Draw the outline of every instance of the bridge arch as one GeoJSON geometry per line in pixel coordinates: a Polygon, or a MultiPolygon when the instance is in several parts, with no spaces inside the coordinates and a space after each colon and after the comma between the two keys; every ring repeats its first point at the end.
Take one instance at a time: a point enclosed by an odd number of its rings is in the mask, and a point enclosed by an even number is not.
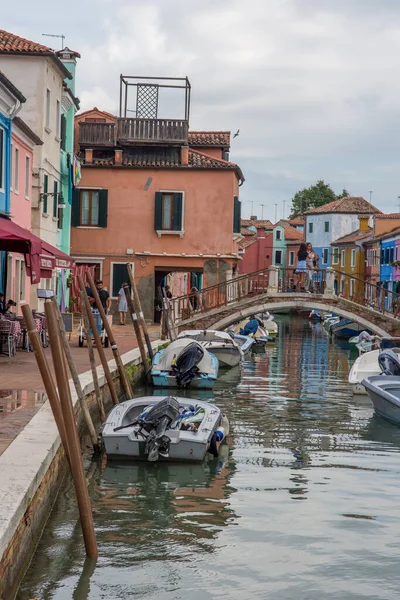
{"type": "Polygon", "coordinates": [[[237,311],[233,310],[229,315],[225,315],[222,319],[218,319],[220,315],[215,315],[215,319],[212,323],[208,322],[207,328],[211,328],[219,330],[225,329],[231,325],[251,315],[268,311],[272,313],[277,310],[285,309],[318,310],[324,312],[332,312],[342,317],[350,319],[369,330],[375,334],[384,337],[391,337],[391,334],[373,322],[348,310],[338,307],[334,303],[329,304],[313,300],[311,296],[310,299],[297,299],[292,301],[272,302],[262,303],[243,308],[237,311]]]}

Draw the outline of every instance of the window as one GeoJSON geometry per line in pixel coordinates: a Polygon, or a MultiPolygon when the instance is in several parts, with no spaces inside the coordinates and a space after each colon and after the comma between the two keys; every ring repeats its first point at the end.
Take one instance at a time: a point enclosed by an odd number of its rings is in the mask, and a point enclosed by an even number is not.
{"type": "Polygon", "coordinates": [[[392,247],[391,249],[390,247],[389,258],[389,263],[393,263],[394,261],[394,247],[392,247]]]}
{"type": "Polygon", "coordinates": [[[325,233],[329,232],[329,224],[330,226],[329,222],[324,222],[324,229],[325,233]]]}
{"type": "MultiPolygon", "coordinates": [[[[240,233],[241,231],[241,203],[236,195],[235,197],[234,195],[234,202],[233,223],[233,233],[240,233]]],[[[182,222],[181,224],[181,230],[182,228],[182,222]]],[[[182,216],[181,219],[182,221],[182,216]]]]}
{"type": "Polygon", "coordinates": [[[356,280],[352,279],[350,281],[350,295],[352,298],[355,294],[355,281],[356,280]]]}
{"type": "MultiPolygon", "coordinates": [[[[121,289],[123,283],[127,283],[130,288],[129,281],[129,277],[126,262],[122,263],[111,263],[111,291],[110,293],[111,297],[116,298],[118,297],[119,290],[121,289]]],[[[134,269],[133,262],[131,265],[132,273],[134,269]]]]}
{"type": "Polygon", "coordinates": [[[156,192],[155,199],[155,230],[160,231],[177,231],[181,232],[183,229],[183,192],[156,192]]]}
{"type": "Polygon", "coordinates": [[[351,252],[351,267],[355,267],[356,265],[356,254],[357,250],[356,249],[352,249],[351,252]]]}
{"type": "Polygon", "coordinates": [[[345,265],[345,250],[342,250],[341,253],[341,267],[344,267],[345,265]]]}
{"type": "Polygon", "coordinates": [[[94,190],[76,189],[73,192],[71,219],[71,226],[98,227],[107,227],[108,209],[108,190],[94,190]]]}
{"type": "Polygon", "coordinates": [[[311,221],[309,224],[309,229],[308,227],[309,231],[309,234],[312,234],[313,232],[313,224],[311,221]]]}
{"type": "Polygon", "coordinates": [[[30,198],[30,157],[26,155],[25,162],[25,198],[28,199],[30,198]]]}
{"type": "Polygon", "coordinates": [[[338,265],[339,263],[339,248],[335,247],[333,250],[333,254],[332,263],[334,265],[338,265]]]}
{"type": "Polygon", "coordinates": [[[61,115],[60,114],[60,103],[58,99],[56,102],[56,137],[59,138],[60,138],[60,124],[61,126],[60,119],[61,115]]]}
{"type": "Polygon", "coordinates": [[[295,252],[294,251],[290,251],[289,254],[289,266],[294,266],[295,254],[295,252]]]}
{"type": "Polygon", "coordinates": [[[398,247],[396,244],[395,253],[395,259],[397,262],[398,258],[398,247]]]}
{"type": "Polygon", "coordinates": [[[15,147],[14,171],[14,189],[15,193],[19,193],[19,149],[15,147]]]}
{"type": "Polygon", "coordinates": [[[58,182],[56,181],[54,181],[53,186],[53,217],[56,218],[57,218],[58,214],[58,182]]]}
{"type": "Polygon", "coordinates": [[[50,121],[51,101],[51,95],[50,90],[47,89],[46,96],[46,118],[45,125],[47,129],[50,129],[50,121]]]}
{"type": "Polygon", "coordinates": [[[390,253],[389,248],[386,248],[385,253],[385,263],[383,264],[388,264],[389,262],[390,257],[390,253]]]}
{"type": "Polygon", "coordinates": [[[277,229],[275,233],[275,239],[277,240],[281,240],[281,230],[277,229]]]}
{"type": "Polygon", "coordinates": [[[276,250],[275,253],[275,265],[281,265],[282,263],[282,251],[280,250],[276,250]]]}
{"type": "Polygon", "coordinates": [[[328,264],[329,256],[329,249],[327,248],[323,248],[322,253],[322,264],[326,265],[328,264]]]}
{"type": "Polygon", "coordinates": [[[43,197],[43,213],[47,215],[48,209],[48,195],[47,197],[48,189],[48,176],[46,173],[43,178],[43,194],[42,199],[43,197]]]}
{"type": "Polygon", "coordinates": [[[4,190],[4,183],[5,159],[5,140],[4,129],[0,127],[0,190],[4,190]]]}
{"type": "Polygon", "coordinates": [[[380,253],[380,263],[381,265],[384,264],[384,250],[385,249],[381,248],[380,253]]]}
{"type": "Polygon", "coordinates": [[[61,116],[61,130],[60,134],[61,140],[60,144],[61,150],[65,151],[66,149],[66,117],[63,113],[61,116]]]}
{"type": "Polygon", "coordinates": [[[342,278],[340,282],[340,294],[343,294],[344,290],[344,278],[342,278]]]}

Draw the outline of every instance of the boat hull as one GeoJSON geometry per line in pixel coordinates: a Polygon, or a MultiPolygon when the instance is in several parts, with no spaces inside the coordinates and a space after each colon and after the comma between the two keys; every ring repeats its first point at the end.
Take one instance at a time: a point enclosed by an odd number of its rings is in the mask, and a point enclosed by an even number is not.
{"type": "MultiPolygon", "coordinates": [[[[159,387],[178,388],[179,386],[174,375],[167,371],[152,371],[151,377],[154,386],[159,387]]],[[[208,389],[212,388],[216,380],[216,376],[206,375],[200,374],[200,376],[193,379],[190,382],[185,388],[189,388],[208,389]]]]}
{"type": "Polygon", "coordinates": [[[232,367],[237,365],[241,362],[243,353],[240,352],[239,348],[222,348],[214,347],[210,350],[213,355],[217,357],[220,367],[232,367]]]}
{"type": "Polygon", "coordinates": [[[400,377],[382,375],[364,379],[363,383],[372,402],[376,414],[393,423],[400,426],[400,377]],[[395,396],[394,392],[398,392],[395,396]]]}

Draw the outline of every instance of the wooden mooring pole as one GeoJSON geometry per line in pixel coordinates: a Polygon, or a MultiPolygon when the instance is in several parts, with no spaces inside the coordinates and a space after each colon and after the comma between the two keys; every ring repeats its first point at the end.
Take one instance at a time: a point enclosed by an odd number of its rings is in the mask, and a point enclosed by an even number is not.
{"type": "Polygon", "coordinates": [[[61,404],[61,409],[64,421],[70,455],[70,464],[75,487],[81,523],[87,556],[91,558],[97,558],[98,552],[91,505],[84,470],[79,438],[73,409],[67,371],[56,310],[53,302],[45,302],[45,311],[56,378],[61,404]]]}
{"type": "Polygon", "coordinates": [[[127,270],[130,282],[132,289],[134,301],[136,307],[136,311],[139,323],[139,327],[141,324],[144,335],[150,360],[151,362],[153,358],[153,351],[149,336],[147,327],[141,305],[140,297],[139,296],[136,285],[133,275],[132,270],[130,263],[127,263],[127,270]]]}
{"type": "Polygon", "coordinates": [[[140,352],[141,359],[146,373],[148,369],[148,362],[146,352],[143,341],[138,320],[135,308],[132,297],[130,291],[129,287],[126,283],[123,287],[125,294],[132,321],[140,352]]]}
{"type": "Polygon", "coordinates": [[[114,383],[108,364],[98,331],[97,326],[90,305],[82,277],[78,274],[78,281],[81,292],[89,321],[90,327],[92,331],[96,346],[102,365],[109,388],[114,405],[120,404],[116,391],[114,383]]]}
{"type": "Polygon", "coordinates": [[[133,398],[133,391],[125,370],[112,330],[103,307],[97,290],[91,274],[87,271],[87,279],[94,299],[108,337],[120,377],[121,384],[125,392],[126,399],[130,399],[133,398]]]}

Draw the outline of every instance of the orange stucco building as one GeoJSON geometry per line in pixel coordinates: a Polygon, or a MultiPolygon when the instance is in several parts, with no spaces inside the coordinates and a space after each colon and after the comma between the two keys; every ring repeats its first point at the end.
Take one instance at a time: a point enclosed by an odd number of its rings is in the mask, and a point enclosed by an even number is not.
{"type": "Polygon", "coordinates": [[[126,263],[131,262],[146,318],[157,320],[157,308],[160,286],[168,283],[174,296],[187,293],[192,285],[201,288],[231,278],[237,270],[240,229],[240,211],[239,188],[244,179],[240,168],[229,160],[230,132],[191,132],[178,130],[182,122],[154,119],[120,119],[95,108],[76,116],[76,150],[81,160],[81,180],[74,193],[72,211],[71,254],[82,272],[89,267],[100,278],[114,300],[121,285],[126,279],[126,263]],[[151,120],[150,127],[159,127],[157,140],[135,129],[138,125],[147,127],[151,120]]]}

